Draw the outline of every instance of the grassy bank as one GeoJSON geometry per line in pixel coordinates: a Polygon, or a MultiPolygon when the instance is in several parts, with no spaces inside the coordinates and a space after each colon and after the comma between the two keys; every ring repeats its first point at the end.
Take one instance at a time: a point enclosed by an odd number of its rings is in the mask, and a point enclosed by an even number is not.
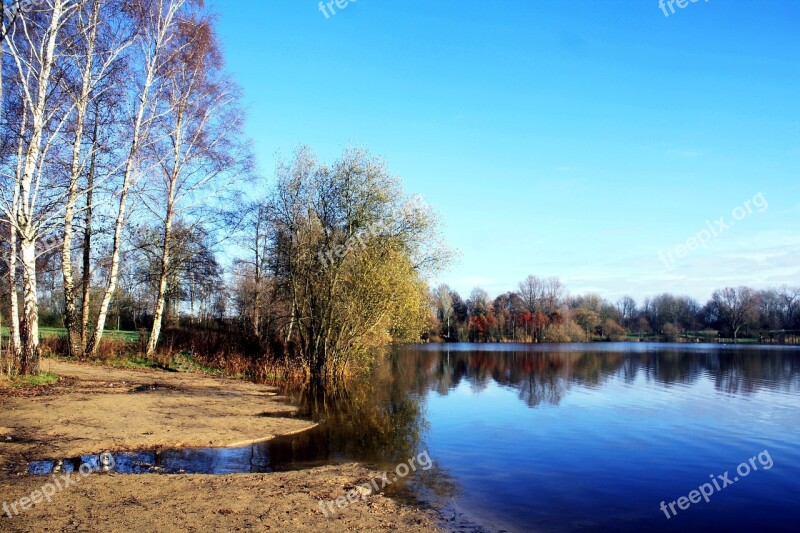
{"type": "MultiPolygon", "coordinates": [[[[138,342],[140,337],[138,331],[112,330],[104,330],[104,337],[131,342],[138,342]]],[[[66,328],[44,327],[39,328],[41,338],[66,337],[67,333],[66,328]]],[[[8,336],[10,331],[8,327],[3,326],[0,332],[5,340],[8,336]]]]}

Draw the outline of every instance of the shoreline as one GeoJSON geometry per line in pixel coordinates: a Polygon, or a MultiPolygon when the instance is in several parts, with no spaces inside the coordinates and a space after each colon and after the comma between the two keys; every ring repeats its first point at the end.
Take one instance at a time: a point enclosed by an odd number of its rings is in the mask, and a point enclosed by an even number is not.
{"type": "MultiPolygon", "coordinates": [[[[207,448],[236,448],[312,429],[316,423],[284,416],[298,411],[273,387],[232,379],[148,369],[123,369],[45,359],[43,368],[60,375],[60,381],[34,396],[0,395],[0,505],[18,503],[56,477],[14,473],[31,461],[96,454],[103,451],[124,452],[152,449],[207,448]]],[[[425,505],[413,506],[376,493],[329,518],[319,511],[319,500],[335,500],[360,483],[379,474],[364,464],[349,463],[267,474],[91,474],[55,494],[49,499],[11,516],[0,510],[0,529],[9,531],[50,530],[128,531],[177,529],[191,531],[246,528],[303,531],[339,531],[357,529],[396,529],[404,531],[435,531],[438,513],[425,505]]]]}

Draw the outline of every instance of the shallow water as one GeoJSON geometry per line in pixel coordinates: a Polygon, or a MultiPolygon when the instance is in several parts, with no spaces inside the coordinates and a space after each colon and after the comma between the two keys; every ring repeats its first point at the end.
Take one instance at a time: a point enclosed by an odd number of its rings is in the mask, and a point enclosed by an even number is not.
{"type": "MultiPolygon", "coordinates": [[[[347,390],[310,397],[297,395],[304,414],[323,423],[310,432],[241,448],[220,450],[169,450],[117,456],[120,471],[229,473],[277,471],[351,460],[380,464],[389,470],[426,449],[435,466],[409,476],[406,488],[421,497],[445,504],[456,521],[477,520],[490,529],[532,531],[795,531],[800,518],[800,379],[800,350],[782,347],[625,343],[573,345],[461,344],[415,346],[396,350],[362,383],[347,390]],[[725,475],[733,483],[681,511],[677,499],[725,475]],[[738,464],[749,463],[747,475],[737,475],[738,464]],[[664,500],[670,519],[659,507],[664,500]]],[[[47,473],[54,463],[44,462],[31,465],[32,472],[47,473]]],[[[89,457],[61,463],[78,465],[89,457]]]]}
{"type": "Polygon", "coordinates": [[[316,448],[316,443],[322,441],[313,429],[300,436],[287,436],[235,448],[189,448],[152,450],[86,455],[69,459],[32,461],[28,467],[28,472],[35,475],[45,475],[61,472],[77,472],[82,464],[86,464],[95,471],[129,474],[147,474],[151,473],[172,474],[206,474],[267,473],[279,471],[296,470],[329,464],[325,451],[316,448]],[[103,460],[102,455],[107,455],[111,458],[103,460]]]}

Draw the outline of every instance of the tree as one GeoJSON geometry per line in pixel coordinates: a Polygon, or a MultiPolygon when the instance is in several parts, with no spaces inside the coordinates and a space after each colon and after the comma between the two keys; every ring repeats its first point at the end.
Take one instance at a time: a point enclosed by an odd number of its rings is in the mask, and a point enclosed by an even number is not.
{"type": "Polygon", "coordinates": [[[601,334],[608,340],[619,340],[624,338],[626,332],[624,328],[611,318],[606,318],[601,325],[601,334]]]}
{"type": "Polygon", "coordinates": [[[14,99],[3,99],[3,105],[12,105],[22,120],[15,125],[20,134],[16,161],[4,178],[11,182],[9,187],[3,187],[4,192],[11,191],[12,199],[4,198],[3,208],[12,229],[10,237],[15,242],[19,237],[19,249],[22,266],[23,296],[23,311],[21,321],[19,371],[23,374],[36,374],[39,370],[39,330],[38,297],[36,271],[37,241],[52,229],[52,223],[60,209],[58,179],[60,172],[48,157],[50,150],[60,150],[60,138],[64,125],[71,113],[71,108],[64,96],[63,87],[57,84],[58,76],[53,76],[65,54],[65,28],[70,18],[80,6],[79,0],[53,0],[49,8],[20,14],[10,27],[3,41],[14,66],[14,99]]]}
{"type": "Polygon", "coordinates": [[[531,318],[531,323],[533,330],[533,335],[536,342],[540,342],[543,340],[544,334],[545,329],[549,323],[548,317],[540,311],[536,311],[531,318]]]}
{"type": "Polygon", "coordinates": [[[557,277],[549,277],[542,281],[541,309],[543,313],[549,316],[557,312],[561,306],[564,295],[564,288],[560,281],[557,277]]]}
{"type": "Polygon", "coordinates": [[[453,300],[450,287],[445,284],[441,284],[433,291],[432,296],[437,317],[441,325],[442,335],[444,338],[449,340],[451,337],[451,321],[453,317],[453,300]]]}
{"type": "Polygon", "coordinates": [[[780,306],[780,312],[782,316],[782,329],[796,329],[800,328],[800,323],[797,322],[800,317],[800,287],[794,287],[782,286],[777,291],[777,295],[780,306]]]}
{"type": "Polygon", "coordinates": [[[235,263],[239,277],[237,301],[240,309],[240,316],[247,316],[250,323],[250,331],[256,339],[262,339],[264,335],[263,320],[266,314],[265,301],[268,285],[274,285],[270,283],[269,268],[269,204],[262,200],[256,200],[243,206],[242,229],[239,242],[241,247],[248,253],[236,259],[235,263]]]}
{"type": "MultiPolygon", "coordinates": [[[[20,353],[20,329],[18,299],[16,291],[16,270],[17,238],[16,227],[13,222],[17,212],[17,197],[14,193],[11,208],[6,214],[7,219],[0,222],[0,227],[8,227],[8,252],[2,257],[8,278],[9,310],[9,338],[7,371],[10,375],[17,370],[18,360],[20,353]]],[[[18,14],[17,9],[10,13],[6,1],[2,0],[0,4],[0,130],[2,145],[11,144],[5,134],[8,128],[5,122],[4,89],[3,80],[5,65],[5,46],[4,42],[8,31],[13,25],[18,14]]],[[[6,154],[0,154],[0,157],[6,158],[6,154]]],[[[18,140],[20,148],[23,145],[18,140]]],[[[24,136],[20,135],[19,140],[24,136]]]]}
{"type": "Polygon", "coordinates": [[[122,175],[117,194],[117,210],[112,232],[111,252],[108,261],[108,274],[93,334],[86,344],[85,354],[90,357],[95,356],[104,331],[109,307],[117,288],[124,232],[127,220],[127,200],[138,171],[144,170],[142,151],[147,145],[148,135],[156,113],[154,106],[154,94],[166,72],[166,55],[169,44],[176,35],[175,29],[184,6],[196,4],[201,0],[161,0],[154,2],[147,0],[133,0],[126,3],[121,11],[127,15],[136,30],[136,46],[131,46],[131,56],[126,58],[131,68],[128,73],[128,90],[124,93],[130,100],[130,108],[134,110],[132,117],[127,117],[121,160],[122,175]]]}
{"type": "Polygon", "coordinates": [[[783,312],[783,302],[776,289],[768,289],[766,290],[758,291],[759,306],[758,313],[758,327],[771,331],[782,329],[784,319],[783,312]]]}
{"type": "Polygon", "coordinates": [[[469,319],[469,315],[468,308],[466,303],[458,292],[454,290],[451,290],[450,295],[452,301],[453,315],[455,322],[455,327],[451,329],[455,341],[459,342],[466,341],[468,337],[468,331],[467,323],[469,319]]]}
{"type": "MultiPolygon", "coordinates": [[[[180,302],[189,303],[189,315],[192,320],[208,316],[212,293],[222,286],[222,270],[214,254],[210,240],[210,234],[198,225],[188,226],[179,220],[175,222],[169,252],[170,262],[165,278],[163,319],[167,322],[178,323],[180,302]]],[[[138,238],[136,249],[141,259],[136,262],[139,266],[135,273],[138,283],[149,288],[150,302],[157,300],[160,291],[162,260],[162,228],[156,226],[149,228],[142,228],[137,232],[138,238]]]]}
{"type": "Polygon", "coordinates": [[[728,288],[714,291],[708,305],[712,315],[728,328],[736,343],[740,331],[754,324],[757,319],[759,301],[757,293],[748,287],[728,288]]]}
{"type": "MultiPolygon", "coordinates": [[[[93,142],[89,145],[90,151],[88,158],[91,162],[87,187],[88,200],[86,209],[91,210],[91,196],[93,192],[96,155],[94,151],[97,147],[97,117],[90,118],[90,110],[98,106],[97,100],[102,97],[102,82],[119,62],[120,53],[131,43],[127,38],[119,41],[101,34],[101,18],[113,17],[111,10],[105,11],[102,0],[89,0],[77,8],[71,30],[72,37],[69,41],[69,50],[74,63],[67,72],[74,71],[73,78],[65,76],[66,91],[72,103],[73,112],[70,117],[71,151],[63,226],[61,253],[64,299],[64,325],[67,330],[69,355],[81,356],[85,347],[88,303],[88,291],[84,289],[83,296],[86,303],[79,318],[77,306],[77,295],[73,270],[72,249],[77,200],[80,194],[79,185],[85,171],[86,161],[84,133],[86,128],[94,125],[93,142]]],[[[84,257],[84,274],[89,271],[84,257]]],[[[90,218],[86,226],[90,228],[90,218]]],[[[84,276],[84,286],[88,282],[84,276]]]]}
{"type": "Polygon", "coordinates": [[[500,330],[500,334],[503,338],[512,339],[517,339],[517,326],[523,326],[523,316],[526,312],[525,307],[517,293],[513,292],[508,292],[500,295],[495,299],[492,305],[494,314],[498,319],[500,330]]]}
{"type": "Polygon", "coordinates": [[[496,317],[490,312],[486,314],[471,316],[469,326],[471,342],[488,342],[498,340],[498,330],[497,332],[498,323],[496,317]]]}
{"type": "Polygon", "coordinates": [[[624,296],[617,301],[617,308],[619,313],[624,327],[630,328],[637,314],[637,305],[635,300],[629,296],[624,296]]]}
{"type": "Polygon", "coordinates": [[[590,308],[580,307],[572,311],[572,318],[590,337],[597,333],[597,329],[601,324],[601,318],[598,312],[590,308]]]}
{"type": "Polygon", "coordinates": [[[155,124],[156,138],[148,147],[147,153],[158,172],[145,199],[151,212],[162,220],[163,230],[157,296],[153,314],[153,324],[146,351],[151,356],[157,348],[164,314],[170,268],[174,218],[181,212],[185,219],[200,207],[207,207],[211,198],[229,189],[248,172],[251,160],[242,130],[242,112],[238,105],[239,89],[224,76],[222,56],[210,19],[192,11],[173,25],[166,50],[162,96],[157,102],[159,111],[155,124]]]}
{"type": "Polygon", "coordinates": [[[675,342],[678,340],[680,333],[680,329],[675,325],[671,323],[665,323],[662,328],[665,339],[669,342],[675,342]]]}
{"type": "Polygon", "coordinates": [[[468,311],[471,316],[480,316],[488,314],[490,311],[490,298],[488,293],[483,289],[479,287],[475,287],[472,291],[467,301],[467,305],[468,311]]]}
{"type": "Polygon", "coordinates": [[[536,312],[540,307],[545,291],[545,285],[543,280],[533,275],[528,275],[519,285],[519,295],[526,309],[532,313],[536,312]]]}
{"type": "Polygon", "coordinates": [[[334,378],[342,373],[351,359],[364,355],[364,349],[394,339],[417,338],[426,327],[428,314],[428,291],[422,280],[423,274],[433,272],[447,259],[447,251],[439,246],[435,220],[427,206],[403,194],[398,180],[387,171],[385,163],[362,150],[349,149],[330,166],[321,165],[307,148],[299,148],[291,162],[279,165],[277,189],[270,203],[270,261],[280,297],[287,302],[290,314],[284,333],[287,344],[295,345],[311,380],[334,378]]]}

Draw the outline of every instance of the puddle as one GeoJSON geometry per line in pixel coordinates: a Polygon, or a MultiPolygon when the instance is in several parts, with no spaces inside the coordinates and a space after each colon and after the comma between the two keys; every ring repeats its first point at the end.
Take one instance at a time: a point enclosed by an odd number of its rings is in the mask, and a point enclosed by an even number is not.
{"type": "Polygon", "coordinates": [[[95,470],[124,474],[210,474],[265,473],[305,469],[337,462],[322,439],[317,426],[304,432],[236,448],[192,448],[166,449],[111,453],[112,461],[102,460],[100,454],[55,460],[32,461],[28,466],[28,473],[35,475],[45,475],[77,471],[84,462],[95,470]],[[110,468],[103,467],[103,463],[114,465],[110,468]]]}
{"type": "Polygon", "coordinates": [[[180,390],[176,387],[157,383],[149,384],[142,385],[135,387],[128,391],[129,393],[134,394],[142,393],[146,392],[165,391],[173,391],[180,390]]]}
{"type": "Polygon", "coordinates": [[[292,419],[301,418],[298,413],[299,412],[293,411],[278,411],[274,412],[264,412],[254,415],[258,417],[277,418],[287,418],[292,419]]]}

